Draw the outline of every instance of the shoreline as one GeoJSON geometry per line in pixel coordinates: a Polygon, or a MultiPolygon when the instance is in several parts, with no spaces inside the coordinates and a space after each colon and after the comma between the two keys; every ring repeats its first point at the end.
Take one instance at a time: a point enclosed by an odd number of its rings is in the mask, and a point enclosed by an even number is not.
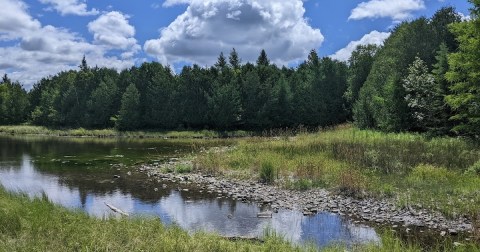
{"type": "Polygon", "coordinates": [[[254,180],[247,180],[231,179],[223,175],[217,176],[206,175],[200,172],[194,172],[186,174],[165,173],[158,167],[143,165],[136,169],[146,174],[151,182],[157,183],[168,182],[179,183],[179,190],[193,188],[203,192],[225,196],[237,201],[258,203],[267,206],[273,215],[280,209],[301,211],[306,217],[322,212],[328,212],[351,218],[360,223],[388,226],[394,228],[403,228],[407,233],[412,229],[427,229],[437,233],[441,236],[457,236],[464,233],[467,238],[472,238],[472,222],[464,216],[454,219],[448,219],[443,214],[416,206],[401,208],[395,205],[393,200],[385,198],[381,199],[369,198],[359,199],[342,195],[320,188],[303,191],[282,188],[278,186],[264,184],[254,180]]]}

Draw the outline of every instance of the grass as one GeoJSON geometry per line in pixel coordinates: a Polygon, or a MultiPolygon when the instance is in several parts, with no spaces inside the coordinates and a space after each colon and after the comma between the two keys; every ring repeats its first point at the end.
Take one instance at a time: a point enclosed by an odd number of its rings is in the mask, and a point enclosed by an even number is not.
{"type": "MultiPolygon", "coordinates": [[[[290,244],[272,232],[266,232],[263,242],[242,240],[231,241],[214,234],[202,233],[202,232],[190,234],[177,226],[164,226],[159,219],[151,218],[112,218],[105,220],[90,217],[79,211],[70,211],[62,207],[50,203],[46,197],[31,199],[24,195],[12,194],[0,188],[0,251],[315,251],[319,249],[309,245],[301,246],[290,244]]],[[[347,250],[354,251],[423,251],[419,246],[404,243],[390,233],[383,233],[381,244],[356,245],[347,250]]],[[[461,247],[453,248],[449,251],[480,251],[475,245],[469,244],[461,247]]],[[[346,251],[346,245],[331,245],[321,251],[346,251]]]]}
{"type": "Polygon", "coordinates": [[[237,131],[230,131],[224,132],[208,130],[194,131],[189,130],[181,131],[157,131],[153,130],[145,131],[118,131],[114,129],[86,129],[82,128],[74,129],[57,129],[40,126],[26,125],[13,125],[11,126],[0,126],[0,133],[18,135],[44,135],[51,136],[74,137],[94,137],[109,138],[114,137],[137,138],[163,138],[180,139],[203,138],[220,138],[243,137],[253,136],[253,133],[239,130],[237,131]]]}
{"type": "Polygon", "coordinates": [[[46,198],[32,200],[25,196],[10,194],[1,189],[0,194],[0,251],[7,251],[294,251],[313,250],[306,247],[296,247],[272,235],[265,237],[264,243],[241,241],[233,242],[214,234],[200,233],[190,234],[176,226],[164,226],[158,219],[150,218],[117,219],[113,218],[106,220],[97,219],[80,212],[72,212],[49,202],[46,198]]]}
{"type": "Polygon", "coordinates": [[[359,130],[348,125],[311,134],[305,133],[292,137],[266,138],[253,138],[241,139],[236,147],[232,151],[217,153],[206,153],[196,158],[197,167],[245,178],[254,177],[264,180],[265,164],[271,164],[275,170],[277,183],[289,188],[305,190],[314,187],[322,187],[353,196],[391,197],[397,200],[399,205],[420,206],[440,211],[452,218],[463,214],[472,215],[480,212],[480,177],[478,172],[480,161],[480,146],[465,140],[454,138],[428,138],[419,134],[390,134],[365,130],[359,130]]]}

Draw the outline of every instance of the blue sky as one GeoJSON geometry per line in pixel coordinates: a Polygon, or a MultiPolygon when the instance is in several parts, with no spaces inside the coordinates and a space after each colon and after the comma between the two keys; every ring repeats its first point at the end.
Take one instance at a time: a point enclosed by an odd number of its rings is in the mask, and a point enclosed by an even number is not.
{"type": "Polygon", "coordinates": [[[178,69],[183,65],[194,63],[204,66],[212,65],[221,50],[227,54],[232,48],[236,48],[244,62],[255,60],[261,49],[265,49],[273,62],[279,65],[294,66],[305,59],[310,49],[316,49],[321,56],[331,56],[340,60],[346,60],[356,45],[370,43],[381,44],[389,35],[389,30],[400,22],[423,16],[429,17],[442,6],[454,6],[458,12],[468,16],[470,4],[465,0],[287,0],[280,1],[268,0],[150,0],[137,1],[117,0],[88,1],[82,0],[0,0],[0,74],[8,73],[13,80],[18,80],[28,88],[41,78],[64,70],[75,69],[84,54],[90,65],[114,67],[120,70],[147,61],[158,61],[178,69]]]}

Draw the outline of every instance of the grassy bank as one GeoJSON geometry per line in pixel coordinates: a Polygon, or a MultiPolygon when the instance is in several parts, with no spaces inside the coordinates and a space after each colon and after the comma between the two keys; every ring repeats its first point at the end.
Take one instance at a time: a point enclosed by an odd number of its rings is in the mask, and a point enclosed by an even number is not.
{"type": "MultiPolygon", "coordinates": [[[[236,240],[232,241],[214,234],[200,233],[190,234],[175,226],[165,226],[157,219],[150,218],[118,219],[101,220],[88,216],[81,212],[73,212],[53,204],[46,199],[30,199],[25,196],[7,193],[4,189],[0,189],[0,251],[316,251],[314,247],[296,246],[286,242],[279,237],[271,234],[265,236],[262,242],[236,240]]],[[[383,239],[384,247],[372,244],[354,248],[357,251],[420,251],[415,247],[405,245],[390,235],[385,235],[383,239]]],[[[344,251],[344,246],[333,246],[323,251],[344,251]]]]}
{"type": "Polygon", "coordinates": [[[53,129],[41,126],[23,125],[13,125],[11,126],[0,126],[0,133],[18,135],[44,135],[51,136],[74,137],[100,137],[104,138],[109,137],[121,137],[144,138],[171,138],[175,139],[184,138],[186,139],[191,138],[213,138],[236,137],[245,137],[252,136],[254,133],[243,131],[236,131],[222,132],[209,130],[193,131],[188,130],[182,131],[157,131],[153,130],[149,131],[118,131],[114,129],[102,129],[100,130],[80,128],[76,129],[53,129]]]}
{"type": "Polygon", "coordinates": [[[343,126],[335,129],[323,131],[313,134],[301,134],[294,137],[285,136],[273,139],[257,138],[241,139],[236,149],[222,153],[209,153],[199,156],[196,161],[199,168],[215,172],[223,172],[236,176],[257,177],[261,180],[280,183],[287,187],[298,189],[308,189],[314,187],[324,187],[341,193],[357,196],[392,197],[401,205],[414,207],[419,206],[441,211],[451,217],[464,214],[473,215],[480,213],[480,146],[463,140],[451,138],[436,138],[430,139],[418,134],[389,134],[355,129],[349,126],[343,126]]]}

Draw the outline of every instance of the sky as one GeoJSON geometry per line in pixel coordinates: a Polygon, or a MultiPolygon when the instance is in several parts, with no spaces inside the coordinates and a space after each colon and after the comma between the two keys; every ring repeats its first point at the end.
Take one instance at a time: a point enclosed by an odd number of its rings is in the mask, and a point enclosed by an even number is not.
{"type": "Polygon", "coordinates": [[[304,61],[311,50],[315,49],[320,56],[328,56],[343,61],[347,60],[358,44],[382,44],[396,24],[423,16],[430,17],[441,7],[452,6],[468,19],[470,5],[467,0],[240,0],[95,0],[0,0],[0,75],[8,74],[11,79],[18,81],[27,89],[44,77],[54,75],[61,71],[77,69],[84,55],[90,66],[109,67],[121,70],[147,62],[156,61],[169,66],[178,73],[184,65],[195,64],[208,67],[215,62],[221,52],[227,55],[234,47],[239,54],[243,63],[255,61],[261,50],[265,49],[271,61],[280,66],[284,65],[293,67],[304,61]]]}

